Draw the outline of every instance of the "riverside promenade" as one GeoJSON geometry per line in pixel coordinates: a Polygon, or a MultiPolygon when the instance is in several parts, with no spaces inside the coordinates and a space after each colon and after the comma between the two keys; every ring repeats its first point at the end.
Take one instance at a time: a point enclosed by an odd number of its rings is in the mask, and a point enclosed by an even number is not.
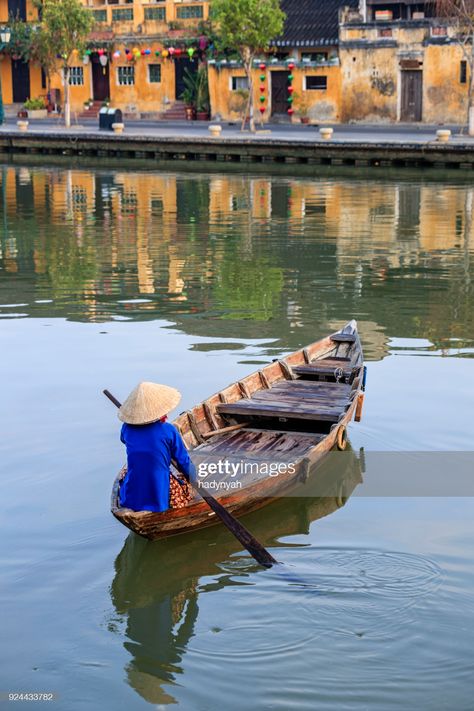
{"type": "Polygon", "coordinates": [[[258,128],[256,133],[242,132],[238,125],[222,123],[219,137],[210,136],[208,122],[164,122],[131,120],[126,122],[124,132],[119,135],[109,130],[99,130],[97,120],[84,120],[67,129],[57,120],[30,120],[27,132],[20,132],[15,120],[11,119],[0,128],[0,153],[2,158],[25,155],[71,156],[89,158],[133,159],[162,162],[175,161],[223,162],[233,164],[260,163],[371,167],[422,167],[459,169],[471,171],[474,166],[474,137],[468,137],[460,126],[429,126],[420,124],[402,125],[333,125],[332,139],[326,140],[321,137],[318,125],[269,124],[258,128]],[[436,130],[449,128],[452,133],[450,140],[444,144],[436,139],[436,130]]]}

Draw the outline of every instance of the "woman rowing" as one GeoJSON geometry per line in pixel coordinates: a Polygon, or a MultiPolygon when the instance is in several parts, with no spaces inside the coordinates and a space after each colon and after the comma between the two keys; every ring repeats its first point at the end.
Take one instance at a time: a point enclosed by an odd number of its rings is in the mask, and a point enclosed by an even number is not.
{"type": "Polygon", "coordinates": [[[174,426],[166,421],[169,412],[175,408],[181,399],[179,391],[169,386],[148,382],[142,382],[134,389],[118,411],[118,418],[124,422],[121,431],[121,441],[125,444],[127,453],[127,469],[120,488],[120,506],[137,511],[149,511],[160,512],[172,508],[180,508],[193,498],[187,483],[195,478],[195,470],[180,434],[174,426]],[[187,481],[180,480],[171,474],[170,467],[172,460],[187,481]]]}

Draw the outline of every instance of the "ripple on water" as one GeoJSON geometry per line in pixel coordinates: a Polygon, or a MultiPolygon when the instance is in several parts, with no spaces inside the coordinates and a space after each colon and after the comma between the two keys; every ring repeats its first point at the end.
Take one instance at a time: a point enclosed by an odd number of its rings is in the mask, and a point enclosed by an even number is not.
{"type": "Polygon", "coordinates": [[[237,595],[232,610],[232,620],[214,620],[219,627],[222,646],[216,643],[215,636],[210,633],[196,636],[191,645],[192,654],[256,661],[263,656],[274,659],[301,650],[317,638],[330,634],[354,637],[384,637],[390,632],[392,637],[404,635],[405,628],[415,620],[417,605],[435,593],[442,579],[441,570],[437,564],[424,556],[402,552],[371,549],[327,548],[309,546],[301,548],[272,549],[272,554],[286,564],[256,574],[253,562],[245,558],[234,559],[220,566],[224,574],[246,575],[248,585],[253,583],[252,604],[237,595]],[[276,609],[285,610],[284,615],[275,613],[276,609]],[[271,627],[272,635],[266,634],[271,627]]]}

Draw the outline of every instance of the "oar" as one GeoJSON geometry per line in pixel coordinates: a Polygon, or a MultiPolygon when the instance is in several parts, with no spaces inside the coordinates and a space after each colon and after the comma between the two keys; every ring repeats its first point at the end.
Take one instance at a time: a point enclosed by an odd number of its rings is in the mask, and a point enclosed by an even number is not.
{"type": "MultiPolygon", "coordinates": [[[[191,482],[193,487],[231,532],[248,551],[258,563],[264,567],[269,568],[278,563],[273,557],[251,534],[237,519],[233,516],[213,497],[205,491],[201,491],[191,482]]],[[[102,392],[120,409],[121,403],[106,389],[102,392]]]]}

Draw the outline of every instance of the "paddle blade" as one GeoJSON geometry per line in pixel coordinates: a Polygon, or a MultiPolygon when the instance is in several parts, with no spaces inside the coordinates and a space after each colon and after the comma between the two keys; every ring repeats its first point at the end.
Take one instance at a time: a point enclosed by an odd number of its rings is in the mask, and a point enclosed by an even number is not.
{"type": "Polygon", "coordinates": [[[258,540],[254,538],[248,530],[213,497],[209,494],[200,491],[199,493],[208,505],[216,514],[226,526],[259,564],[266,568],[269,568],[279,563],[263,546],[258,540]]]}

